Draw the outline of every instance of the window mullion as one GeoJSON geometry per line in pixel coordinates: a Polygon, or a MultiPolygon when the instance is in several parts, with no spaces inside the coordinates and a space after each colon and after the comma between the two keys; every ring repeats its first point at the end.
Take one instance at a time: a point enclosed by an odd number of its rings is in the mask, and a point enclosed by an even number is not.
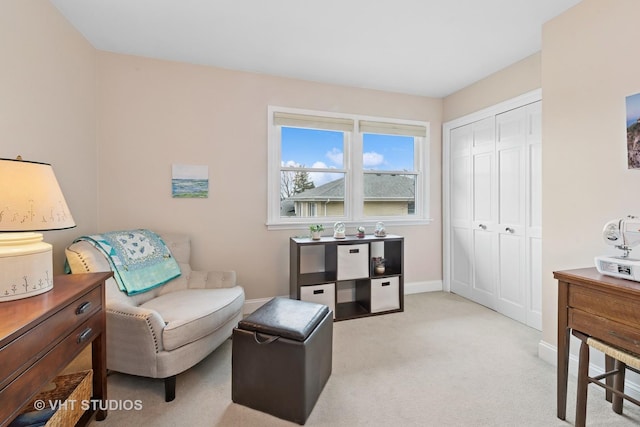
{"type": "Polygon", "coordinates": [[[351,173],[350,186],[351,190],[349,203],[350,207],[349,216],[350,220],[357,221],[363,218],[364,195],[363,156],[363,149],[362,134],[356,129],[351,136],[350,168],[351,173]]]}
{"type": "Polygon", "coordinates": [[[424,211],[424,182],[423,178],[424,174],[424,160],[422,155],[424,148],[425,138],[421,137],[414,137],[414,160],[415,158],[414,170],[418,172],[415,181],[415,187],[414,206],[416,216],[421,216],[424,211]]]}

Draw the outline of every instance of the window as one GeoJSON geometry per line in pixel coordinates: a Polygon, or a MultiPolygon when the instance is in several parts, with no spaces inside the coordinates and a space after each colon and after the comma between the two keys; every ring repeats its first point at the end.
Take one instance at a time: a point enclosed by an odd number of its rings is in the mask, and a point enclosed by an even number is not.
{"type": "Polygon", "coordinates": [[[328,224],[337,221],[351,222],[360,225],[382,220],[391,223],[428,223],[428,184],[429,124],[423,122],[327,113],[274,107],[268,107],[269,131],[269,211],[268,226],[278,228],[321,222],[328,224]]]}

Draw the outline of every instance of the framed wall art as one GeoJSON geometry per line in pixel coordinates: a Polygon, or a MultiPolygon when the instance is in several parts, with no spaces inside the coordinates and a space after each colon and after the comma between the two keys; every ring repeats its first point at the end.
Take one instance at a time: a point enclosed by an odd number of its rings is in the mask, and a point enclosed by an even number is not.
{"type": "Polygon", "coordinates": [[[627,138],[627,149],[628,169],[640,169],[640,93],[632,95],[626,97],[626,116],[627,138]]]}
{"type": "Polygon", "coordinates": [[[204,165],[190,165],[172,164],[172,198],[208,198],[209,185],[208,172],[208,166],[204,165]]]}

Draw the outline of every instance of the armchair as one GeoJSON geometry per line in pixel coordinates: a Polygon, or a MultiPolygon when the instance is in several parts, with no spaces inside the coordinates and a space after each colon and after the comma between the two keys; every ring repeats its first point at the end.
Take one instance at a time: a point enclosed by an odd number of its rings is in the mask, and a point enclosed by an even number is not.
{"type": "MultiPolygon", "coordinates": [[[[164,380],[166,402],[175,399],[176,375],[197,364],[231,336],[233,329],[241,319],[245,297],[243,287],[236,285],[236,272],[205,272],[192,270],[189,264],[190,254],[190,239],[184,234],[166,233],[160,235],[180,267],[181,275],[156,288],[130,296],[120,290],[115,280],[111,277],[106,283],[107,368],[112,371],[164,380]]],[[[73,243],[65,249],[68,264],[72,273],[110,271],[111,267],[105,255],[89,242],[81,240],[73,243]]]]}

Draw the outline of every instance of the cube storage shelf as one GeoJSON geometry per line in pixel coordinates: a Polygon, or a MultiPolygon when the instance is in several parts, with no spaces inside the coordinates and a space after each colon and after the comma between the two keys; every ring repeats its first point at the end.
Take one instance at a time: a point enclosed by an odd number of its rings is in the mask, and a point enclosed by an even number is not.
{"type": "Polygon", "coordinates": [[[404,306],[403,258],[404,237],[392,235],[383,237],[368,235],[361,238],[349,236],[343,239],[336,239],[332,237],[322,237],[319,241],[308,238],[290,238],[290,298],[326,304],[333,312],[335,321],[403,311],[404,306]],[[374,261],[375,256],[385,258],[385,273],[375,274],[374,261]]]}

